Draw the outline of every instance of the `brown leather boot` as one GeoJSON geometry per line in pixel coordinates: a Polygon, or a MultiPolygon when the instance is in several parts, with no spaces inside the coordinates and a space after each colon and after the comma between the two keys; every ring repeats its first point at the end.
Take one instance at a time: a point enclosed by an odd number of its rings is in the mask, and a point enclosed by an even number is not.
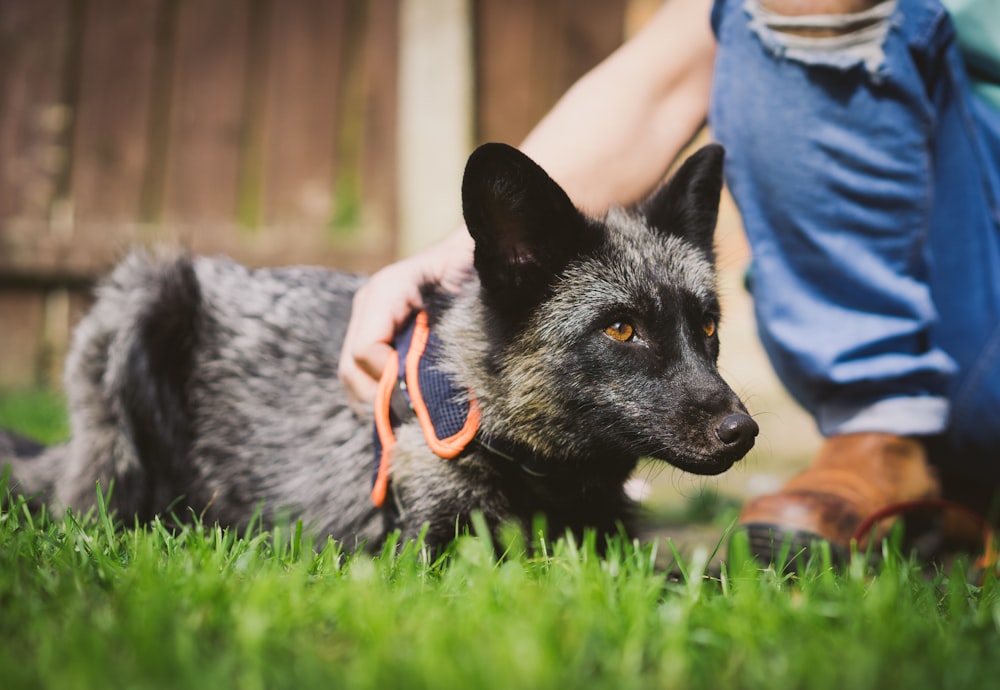
{"type": "MultiPolygon", "coordinates": [[[[847,555],[852,537],[864,519],[890,504],[935,497],[940,494],[940,483],[928,462],[925,448],[920,441],[888,434],[871,432],[834,436],[825,441],[815,462],[805,470],[788,481],[779,492],[750,500],[743,509],[738,522],[748,531],[752,552],[763,560],[774,560],[785,544],[789,545],[793,555],[817,540],[827,540],[838,555],[847,555]]],[[[877,524],[870,537],[880,541],[891,527],[891,520],[877,524]]]]}

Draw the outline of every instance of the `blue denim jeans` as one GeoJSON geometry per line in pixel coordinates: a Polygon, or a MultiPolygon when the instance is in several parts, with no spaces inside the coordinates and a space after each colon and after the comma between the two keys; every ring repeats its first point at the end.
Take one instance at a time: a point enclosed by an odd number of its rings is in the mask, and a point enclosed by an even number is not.
{"type": "Polygon", "coordinates": [[[900,0],[881,5],[843,37],[802,39],[751,0],[717,0],[711,17],[718,42],[710,120],[714,136],[727,147],[727,183],[741,213],[753,252],[751,287],[762,341],[780,378],[826,434],[872,431],[945,438],[940,460],[970,474],[1000,475],[1000,114],[971,94],[950,20],[938,0],[900,0]]]}

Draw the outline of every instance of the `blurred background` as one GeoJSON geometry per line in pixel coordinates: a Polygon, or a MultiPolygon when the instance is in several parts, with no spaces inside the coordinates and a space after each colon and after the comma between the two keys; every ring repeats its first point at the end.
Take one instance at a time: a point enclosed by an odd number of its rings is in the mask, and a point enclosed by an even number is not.
{"type": "MultiPolygon", "coordinates": [[[[459,184],[466,156],[477,143],[496,140],[516,144],[574,81],[643,25],[660,0],[10,0],[0,3],[0,390],[58,387],[71,328],[87,306],[94,281],[131,245],[176,242],[196,252],[227,254],[250,265],[316,263],[368,272],[433,242],[460,222],[459,184]]],[[[724,300],[722,371],[762,425],[761,439],[747,461],[721,479],[692,478],[672,469],[648,468],[634,489],[654,504],[668,504],[706,491],[737,497],[770,490],[811,455],[818,441],[812,421],[783,394],[757,342],[749,299],[741,285],[749,257],[736,212],[727,198],[719,224],[720,276],[724,300]]]]}

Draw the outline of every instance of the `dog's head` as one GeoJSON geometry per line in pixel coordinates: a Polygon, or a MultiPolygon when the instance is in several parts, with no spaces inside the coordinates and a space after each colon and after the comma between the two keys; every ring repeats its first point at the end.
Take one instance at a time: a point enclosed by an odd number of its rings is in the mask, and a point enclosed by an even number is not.
{"type": "Polygon", "coordinates": [[[632,209],[614,209],[601,219],[581,214],[561,188],[540,167],[516,149],[502,144],[486,144],[473,153],[467,165],[462,193],[466,223],[475,243],[474,260],[492,346],[487,365],[496,372],[497,396],[507,434],[549,457],[618,458],[634,463],[639,457],[653,457],[698,474],[715,474],[726,470],[752,448],[758,427],[717,371],[719,306],[715,284],[713,238],[722,183],[723,148],[709,144],[690,157],[667,183],[632,209]]]}

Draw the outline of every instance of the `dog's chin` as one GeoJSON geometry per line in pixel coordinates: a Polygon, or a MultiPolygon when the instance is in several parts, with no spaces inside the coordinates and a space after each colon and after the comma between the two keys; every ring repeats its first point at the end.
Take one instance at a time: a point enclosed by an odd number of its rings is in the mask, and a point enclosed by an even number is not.
{"type": "Polygon", "coordinates": [[[661,459],[669,464],[691,474],[710,476],[718,475],[724,473],[745,456],[753,446],[751,442],[750,447],[723,451],[711,455],[696,457],[685,457],[675,456],[661,459]]]}
{"type": "Polygon", "coordinates": [[[671,465],[688,473],[706,476],[712,476],[721,474],[731,468],[736,461],[735,459],[720,462],[714,461],[687,461],[674,458],[668,461],[671,465]]]}

